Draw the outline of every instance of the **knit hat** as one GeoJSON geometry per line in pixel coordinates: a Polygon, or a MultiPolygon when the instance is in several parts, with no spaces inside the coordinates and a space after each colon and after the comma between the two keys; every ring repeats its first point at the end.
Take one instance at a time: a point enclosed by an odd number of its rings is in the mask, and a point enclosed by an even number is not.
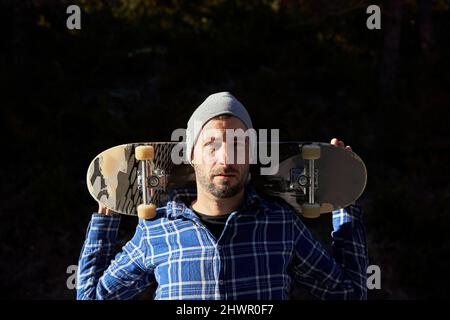
{"type": "Polygon", "coordinates": [[[237,117],[246,125],[247,129],[253,128],[251,119],[245,107],[233,95],[228,92],[220,92],[211,95],[196,109],[188,121],[186,133],[186,156],[189,163],[191,164],[192,152],[203,126],[211,119],[220,115],[228,114],[237,117]]]}

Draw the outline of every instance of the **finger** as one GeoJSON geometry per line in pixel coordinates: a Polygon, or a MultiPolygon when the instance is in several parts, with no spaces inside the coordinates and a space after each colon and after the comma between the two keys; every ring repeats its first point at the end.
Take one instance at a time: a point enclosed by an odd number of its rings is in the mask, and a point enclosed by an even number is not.
{"type": "Polygon", "coordinates": [[[338,146],[344,148],[345,146],[344,142],[343,141],[339,141],[338,139],[338,146]]]}
{"type": "Polygon", "coordinates": [[[352,150],[351,146],[347,146],[344,148],[350,151],[352,151],[352,150]]]}
{"type": "Polygon", "coordinates": [[[108,208],[103,205],[99,202],[99,207],[98,212],[99,214],[108,215],[112,215],[114,212],[108,208]]]}
{"type": "Polygon", "coordinates": [[[108,208],[106,210],[106,215],[111,216],[115,215],[116,213],[116,212],[108,208]]]}
{"type": "Polygon", "coordinates": [[[330,144],[337,145],[339,140],[337,138],[333,138],[333,140],[332,138],[330,144]]]}

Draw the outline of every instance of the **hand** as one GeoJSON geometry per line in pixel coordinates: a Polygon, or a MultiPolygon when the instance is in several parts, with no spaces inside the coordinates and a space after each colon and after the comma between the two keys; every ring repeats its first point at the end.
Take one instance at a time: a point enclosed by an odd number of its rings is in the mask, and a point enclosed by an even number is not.
{"type": "Polygon", "coordinates": [[[333,145],[335,145],[339,147],[344,148],[347,150],[352,151],[352,148],[349,146],[345,146],[344,142],[339,140],[340,139],[334,138],[332,138],[330,143],[333,145]]]}
{"type": "Polygon", "coordinates": [[[99,214],[106,215],[113,215],[117,213],[113,211],[103,205],[99,202],[98,203],[99,207],[98,212],[99,214]]]}
{"type": "MultiPolygon", "coordinates": [[[[344,142],[339,140],[340,139],[334,138],[332,138],[330,143],[333,145],[334,145],[341,148],[345,148],[347,150],[352,151],[352,148],[349,146],[345,146],[344,142]]],[[[352,202],[347,208],[351,207],[355,205],[355,202],[352,202]]]]}

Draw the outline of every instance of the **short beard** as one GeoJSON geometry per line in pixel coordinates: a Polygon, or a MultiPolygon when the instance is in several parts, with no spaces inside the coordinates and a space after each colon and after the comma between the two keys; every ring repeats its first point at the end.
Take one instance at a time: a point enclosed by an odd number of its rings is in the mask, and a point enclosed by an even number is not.
{"type": "Polygon", "coordinates": [[[236,185],[232,186],[227,183],[217,185],[208,179],[208,176],[203,173],[197,166],[195,171],[197,179],[197,183],[201,185],[203,189],[204,189],[209,193],[215,197],[221,199],[230,198],[235,196],[241,192],[244,188],[246,184],[248,173],[243,176],[243,178],[236,185]]]}

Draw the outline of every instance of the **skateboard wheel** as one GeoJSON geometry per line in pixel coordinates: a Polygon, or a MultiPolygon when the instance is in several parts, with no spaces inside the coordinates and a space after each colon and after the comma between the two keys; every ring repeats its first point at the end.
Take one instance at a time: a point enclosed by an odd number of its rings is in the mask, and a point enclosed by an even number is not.
{"type": "Polygon", "coordinates": [[[313,144],[309,144],[311,145],[304,145],[302,148],[302,155],[303,159],[308,160],[315,160],[320,158],[321,154],[321,150],[320,146],[313,144]]]}
{"type": "Polygon", "coordinates": [[[320,205],[316,203],[312,204],[311,204],[306,203],[302,205],[302,216],[306,218],[318,218],[320,215],[320,205]]]}
{"type": "Polygon", "coordinates": [[[154,158],[154,147],[152,146],[139,146],[135,148],[135,158],[138,160],[153,160],[154,158]]]}
{"type": "Polygon", "coordinates": [[[153,204],[147,204],[149,205],[140,204],[137,209],[138,213],[138,217],[142,219],[151,219],[155,217],[156,215],[156,206],[153,204]]]}

